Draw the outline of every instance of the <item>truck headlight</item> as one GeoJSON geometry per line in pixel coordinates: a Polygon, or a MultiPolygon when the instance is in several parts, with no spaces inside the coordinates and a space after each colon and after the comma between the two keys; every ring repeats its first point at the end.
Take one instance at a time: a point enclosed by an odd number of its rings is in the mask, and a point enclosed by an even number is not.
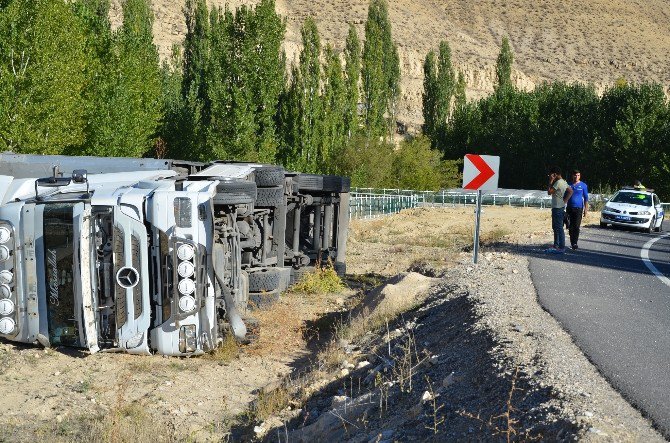
{"type": "Polygon", "coordinates": [[[3,316],[12,314],[14,311],[14,303],[9,299],[0,299],[0,315],[4,315],[3,316]]]}
{"type": "Polygon", "coordinates": [[[195,282],[192,280],[187,278],[182,280],[181,280],[178,285],[178,291],[183,295],[189,295],[193,293],[195,291],[196,287],[195,282]]]}
{"type": "Polygon", "coordinates": [[[197,348],[196,325],[185,325],[180,328],[179,339],[179,348],[180,352],[185,353],[190,352],[194,352],[197,348]]]}
{"type": "Polygon", "coordinates": [[[6,246],[2,245],[0,245],[0,262],[8,260],[10,256],[10,251],[6,246]]]}
{"type": "Polygon", "coordinates": [[[188,296],[184,296],[179,299],[179,308],[184,312],[190,312],[194,310],[195,308],[195,300],[193,296],[187,295],[188,296]]]}
{"type": "Polygon", "coordinates": [[[1,284],[0,287],[0,297],[3,298],[7,298],[11,297],[11,290],[9,286],[5,284],[1,284]]]}
{"type": "Polygon", "coordinates": [[[5,335],[9,334],[13,332],[15,327],[15,323],[14,320],[8,317],[2,317],[4,318],[0,318],[0,334],[5,334],[5,335]]]}
{"type": "Polygon", "coordinates": [[[195,268],[193,264],[189,261],[184,261],[179,263],[178,268],[178,273],[181,277],[186,278],[192,276],[194,273],[195,268]]]}
{"type": "Polygon", "coordinates": [[[0,244],[3,244],[8,242],[11,238],[12,234],[10,229],[5,226],[0,226],[0,244]]]}
{"type": "Polygon", "coordinates": [[[13,280],[13,274],[11,271],[7,270],[2,270],[4,271],[0,271],[0,284],[11,284],[13,280]]]}
{"type": "Polygon", "coordinates": [[[194,257],[195,251],[194,247],[189,244],[183,244],[179,246],[177,251],[177,255],[179,259],[185,261],[190,260],[194,257]]]}

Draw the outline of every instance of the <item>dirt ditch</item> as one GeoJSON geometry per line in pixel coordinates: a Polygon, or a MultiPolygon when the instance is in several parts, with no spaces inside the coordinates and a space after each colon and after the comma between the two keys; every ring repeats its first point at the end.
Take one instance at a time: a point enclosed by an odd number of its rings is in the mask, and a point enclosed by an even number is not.
{"type": "Polygon", "coordinates": [[[0,388],[7,406],[0,415],[0,441],[183,441],[314,441],[325,440],[374,441],[515,440],[662,441],[662,437],[604,381],[556,322],[538,306],[525,257],[514,253],[518,247],[539,246],[549,239],[549,212],[535,209],[486,207],[482,223],[484,244],[480,264],[471,265],[472,208],[424,208],[381,219],[353,222],[349,246],[347,291],[322,295],[290,293],[271,310],[257,312],[261,334],[255,345],[239,348],[233,341],[214,356],[186,359],[107,354],[85,355],[62,349],[51,350],[0,343],[0,388]]]}

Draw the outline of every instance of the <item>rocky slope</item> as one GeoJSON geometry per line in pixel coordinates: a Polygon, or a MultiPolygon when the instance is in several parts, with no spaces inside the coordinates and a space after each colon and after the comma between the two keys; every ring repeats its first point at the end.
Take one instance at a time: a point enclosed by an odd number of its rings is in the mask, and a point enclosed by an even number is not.
{"type": "MultiPolygon", "coordinates": [[[[493,68],[502,37],[508,36],[515,54],[514,78],[518,87],[528,89],[541,82],[559,80],[589,82],[601,89],[622,77],[630,81],[655,81],[670,85],[670,10],[666,0],[594,0],[586,2],[575,0],[550,0],[539,2],[528,0],[456,0],[449,2],[430,0],[399,0],[388,3],[394,36],[399,48],[402,66],[402,101],[400,118],[411,124],[421,123],[422,62],[427,52],[437,46],[441,40],[447,40],[451,45],[454,63],[467,77],[469,98],[477,98],[492,91],[495,79],[493,68]]],[[[343,48],[349,23],[355,23],[362,39],[368,0],[277,0],[277,11],[287,19],[286,48],[289,60],[297,58],[300,38],[299,29],[306,16],[315,16],[324,44],[330,42],[336,48],[343,48]]],[[[182,10],[185,0],[151,0],[156,17],[154,28],[155,40],[163,57],[168,55],[173,44],[182,41],[185,30],[182,10]]],[[[243,3],[254,4],[257,0],[208,0],[208,5],[236,7],[243,3]]],[[[113,0],[112,20],[117,26],[121,16],[120,0],[113,0]]]]}

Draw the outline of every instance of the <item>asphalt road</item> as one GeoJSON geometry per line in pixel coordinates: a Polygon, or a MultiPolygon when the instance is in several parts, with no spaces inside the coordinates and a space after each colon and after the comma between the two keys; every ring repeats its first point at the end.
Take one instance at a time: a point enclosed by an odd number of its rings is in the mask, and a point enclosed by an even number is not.
{"type": "Polygon", "coordinates": [[[544,254],[540,251],[531,254],[530,270],[541,303],[564,327],[583,351],[620,393],[654,422],[665,437],[670,439],[670,280],[670,236],[666,236],[670,223],[665,221],[662,233],[649,234],[627,230],[593,227],[582,228],[578,251],[570,250],[563,255],[544,254]],[[656,275],[646,266],[641,257],[641,250],[652,238],[662,237],[649,248],[648,259],[665,280],[656,275]]]}

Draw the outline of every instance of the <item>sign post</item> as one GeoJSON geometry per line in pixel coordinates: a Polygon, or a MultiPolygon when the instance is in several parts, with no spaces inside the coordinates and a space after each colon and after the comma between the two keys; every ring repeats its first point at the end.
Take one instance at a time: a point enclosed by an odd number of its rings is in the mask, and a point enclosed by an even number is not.
{"type": "Polygon", "coordinates": [[[478,260],[479,246],[479,237],[481,217],[482,190],[494,190],[498,189],[498,184],[500,157],[496,156],[491,156],[470,154],[466,154],[464,159],[463,182],[463,189],[477,190],[477,199],[475,215],[475,228],[473,254],[473,263],[477,264],[478,260]]]}

